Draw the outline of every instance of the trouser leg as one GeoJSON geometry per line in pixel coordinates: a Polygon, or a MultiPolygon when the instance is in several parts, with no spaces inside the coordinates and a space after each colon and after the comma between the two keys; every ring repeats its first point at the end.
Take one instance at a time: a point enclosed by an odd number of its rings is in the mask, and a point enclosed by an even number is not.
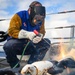
{"type": "MultiPolygon", "coordinates": [[[[25,47],[26,47],[26,45],[28,46],[27,47],[24,54],[27,55],[32,55],[36,53],[37,53],[35,48],[32,42],[31,42],[27,45],[28,41],[27,41],[23,39],[24,40],[12,39],[8,41],[4,44],[4,48],[3,46],[5,52],[7,61],[11,67],[12,68],[19,62],[19,58],[18,60],[17,55],[22,55],[23,52],[25,47]]],[[[21,66],[18,64],[19,65],[15,67],[17,67],[21,66]]]]}
{"type": "MultiPolygon", "coordinates": [[[[10,65],[12,69],[17,63],[18,63],[19,59],[18,60],[17,55],[21,55],[27,43],[25,40],[19,40],[14,39],[7,41],[4,45],[4,47],[3,47],[6,54],[7,61],[10,65]]],[[[28,63],[32,63],[36,61],[42,60],[44,57],[47,51],[50,46],[51,45],[47,44],[50,43],[51,42],[47,39],[45,39],[48,43],[46,43],[44,40],[43,40],[37,44],[32,44],[34,43],[30,42],[25,51],[25,54],[30,55],[30,57],[28,61],[28,63]]],[[[19,67],[19,66],[20,65],[16,66],[19,67]]]]}
{"type": "Polygon", "coordinates": [[[34,44],[36,50],[35,53],[32,53],[29,59],[28,62],[30,64],[36,61],[39,61],[43,59],[47,51],[48,51],[48,49],[50,48],[50,44],[51,43],[49,39],[42,40],[41,42],[39,42],[38,44],[34,44]],[[46,40],[46,41],[45,41],[46,40]]]}
{"type": "MultiPolygon", "coordinates": [[[[25,41],[23,40],[18,40],[12,39],[8,41],[4,44],[4,47],[3,47],[6,54],[7,61],[11,67],[12,68],[17,64],[19,60],[17,57],[18,53],[19,54],[21,55],[25,46],[25,41]]],[[[21,66],[18,64],[17,67],[21,66]]]]}

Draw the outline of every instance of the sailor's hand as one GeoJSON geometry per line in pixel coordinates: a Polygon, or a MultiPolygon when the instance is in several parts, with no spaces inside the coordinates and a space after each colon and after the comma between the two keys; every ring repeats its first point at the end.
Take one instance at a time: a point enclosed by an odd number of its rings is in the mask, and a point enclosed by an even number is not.
{"type": "Polygon", "coordinates": [[[18,37],[20,39],[21,39],[27,38],[31,40],[37,35],[33,32],[28,31],[21,29],[23,30],[20,30],[18,37]]]}
{"type": "Polygon", "coordinates": [[[34,43],[38,43],[42,40],[43,36],[43,34],[39,33],[39,35],[35,36],[32,41],[34,43]]]}

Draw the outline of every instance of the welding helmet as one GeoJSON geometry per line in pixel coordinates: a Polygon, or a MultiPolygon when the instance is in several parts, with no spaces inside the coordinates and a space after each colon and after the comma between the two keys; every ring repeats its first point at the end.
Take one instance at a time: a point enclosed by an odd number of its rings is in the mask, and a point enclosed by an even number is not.
{"type": "Polygon", "coordinates": [[[44,22],[45,16],[45,8],[46,7],[42,6],[42,4],[36,1],[32,2],[34,3],[31,3],[30,7],[31,9],[30,13],[30,17],[29,17],[31,25],[34,26],[40,24],[42,24],[43,20],[44,22]],[[36,4],[39,4],[39,6],[36,6],[36,4]]]}

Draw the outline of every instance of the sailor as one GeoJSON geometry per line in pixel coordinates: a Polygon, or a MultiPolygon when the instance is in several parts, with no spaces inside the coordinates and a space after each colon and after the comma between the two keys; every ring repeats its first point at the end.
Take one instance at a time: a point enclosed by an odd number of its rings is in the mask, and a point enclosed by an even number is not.
{"type": "MultiPolygon", "coordinates": [[[[10,67],[12,68],[19,62],[19,58],[18,60],[17,55],[22,55],[24,48],[27,46],[26,50],[25,51],[24,55],[30,55],[30,57],[27,63],[30,64],[36,61],[39,61],[43,59],[46,53],[50,47],[49,43],[50,44],[51,43],[49,39],[48,38],[44,38],[45,32],[45,26],[44,26],[46,14],[45,8],[41,3],[37,1],[33,1],[29,6],[28,10],[26,10],[20,11],[15,14],[14,15],[11,20],[10,23],[8,30],[8,35],[7,42],[5,43],[3,48],[6,54],[6,58],[8,63],[9,63],[10,67]],[[34,30],[38,31],[40,35],[40,36],[34,33],[34,30]],[[30,43],[27,45],[27,44],[30,40],[30,43]]],[[[16,68],[20,67],[20,65],[19,63],[16,67],[16,68]]]]}

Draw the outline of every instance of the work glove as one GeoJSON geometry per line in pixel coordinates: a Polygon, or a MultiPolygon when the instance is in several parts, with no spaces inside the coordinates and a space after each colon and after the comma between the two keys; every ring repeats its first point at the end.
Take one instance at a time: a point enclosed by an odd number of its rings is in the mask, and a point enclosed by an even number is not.
{"type": "Polygon", "coordinates": [[[32,42],[34,43],[38,43],[42,40],[43,36],[43,34],[39,33],[39,35],[37,35],[33,38],[32,42]]]}
{"type": "Polygon", "coordinates": [[[21,39],[22,39],[26,38],[31,40],[37,35],[33,32],[27,31],[22,29],[22,31],[21,29],[18,35],[18,38],[21,39]]]}

